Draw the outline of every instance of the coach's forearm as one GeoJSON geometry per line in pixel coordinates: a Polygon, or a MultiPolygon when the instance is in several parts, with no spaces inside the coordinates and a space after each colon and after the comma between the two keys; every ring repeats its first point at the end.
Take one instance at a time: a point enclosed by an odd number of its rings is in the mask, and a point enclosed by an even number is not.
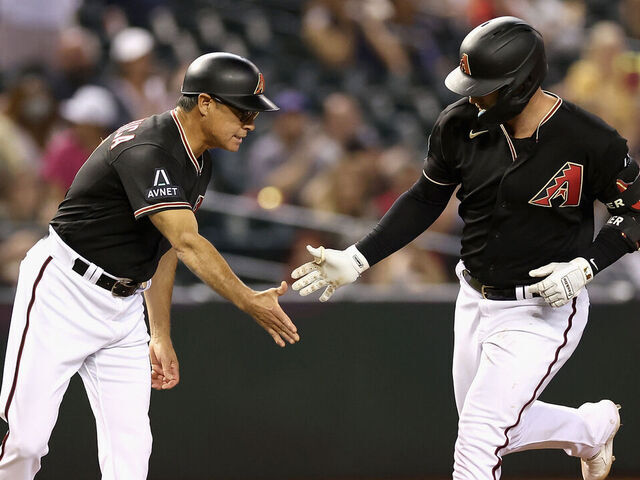
{"type": "Polygon", "coordinates": [[[152,279],[151,287],[147,290],[144,293],[149,319],[150,334],[153,339],[170,338],[170,314],[172,294],[175,277],[175,272],[177,264],[176,250],[172,249],[164,254],[152,279]]]}
{"type": "Polygon", "coordinates": [[[178,259],[184,263],[190,270],[212,289],[245,312],[255,292],[244,284],[235,274],[224,259],[210,242],[199,234],[185,234],[174,247],[177,253],[178,259]]]}

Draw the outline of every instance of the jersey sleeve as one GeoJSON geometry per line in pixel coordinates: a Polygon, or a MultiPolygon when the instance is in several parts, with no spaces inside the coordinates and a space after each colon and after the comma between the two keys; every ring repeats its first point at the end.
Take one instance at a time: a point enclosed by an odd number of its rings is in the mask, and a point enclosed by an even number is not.
{"type": "Polygon", "coordinates": [[[609,202],[611,198],[617,196],[618,192],[616,188],[616,180],[619,174],[633,161],[630,156],[626,140],[616,133],[610,141],[604,151],[598,154],[593,160],[593,168],[591,174],[591,188],[597,199],[604,203],[609,202]]]}
{"type": "Polygon", "coordinates": [[[423,172],[425,177],[436,184],[446,186],[453,185],[457,185],[460,181],[454,165],[452,164],[450,159],[445,155],[447,143],[447,138],[448,130],[446,127],[447,111],[441,113],[436,122],[429,137],[428,148],[428,152],[424,162],[423,172]]]}
{"type": "Polygon", "coordinates": [[[162,148],[152,145],[137,145],[121,152],[112,164],[122,183],[132,209],[135,218],[139,219],[150,214],[170,209],[193,209],[186,197],[182,186],[184,169],[179,160],[172,157],[162,148]]]}

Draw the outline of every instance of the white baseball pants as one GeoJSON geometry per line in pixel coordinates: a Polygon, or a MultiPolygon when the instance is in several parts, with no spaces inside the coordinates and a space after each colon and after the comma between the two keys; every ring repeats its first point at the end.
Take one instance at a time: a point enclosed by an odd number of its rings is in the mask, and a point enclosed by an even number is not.
{"type": "Polygon", "coordinates": [[[144,319],[142,296],[138,293],[126,298],[115,297],[108,291],[91,283],[70,268],[78,255],[61,241],[54,232],[33,247],[22,261],[10,328],[0,400],[1,416],[10,426],[0,448],[0,480],[32,480],[40,468],[41,458],[48,453],[48,442],[57,418],[59,407],[71,377],[77,372],[82,378],[96,421],[100,467],[103,480],[146,480],[152,440],[148,415],[150,393],[150,366],[148,354],[148,335],[144,319]]]}
{"type": "Polygon", "coordinates": [[[454,456],[453,480],[495,480],[500,478],[502,456],[509,453],[531,449],[552,448],[563,449],[570,455],[587,459],[597,453],[613,431],[617,415],[612,402],[586,403],[578,409],[548,404],[536,399],[577,347],[587,321],[589,300],[586,290],[562,308],[551,308],[540,298],[509,301],[486,300],[462,278],[461,273],[464,267],[460,261],[456,269],[461,285],[455,312],[453,375],[455,395],[459,416],[458,434],[454,456]]]}

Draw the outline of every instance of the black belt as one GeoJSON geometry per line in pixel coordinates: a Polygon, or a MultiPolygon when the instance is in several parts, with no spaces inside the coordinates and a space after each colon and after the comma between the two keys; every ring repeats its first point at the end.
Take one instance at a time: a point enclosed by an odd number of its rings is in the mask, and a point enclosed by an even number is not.
{"type": "MultiPolygon", "coordinates": [[[[522,294],[520,298],[526,298],[525,291],[526,287],[522,286],[506,288],[501,288],[485,285],[479,280],[472,276],[468,270],[464,269],[462,272],[463,277],[468,284],[475,290],[479,292],[485,299],[496,300],[517,300],[516,289],[522,289],[522,294]]],[[[532,297],[539,297],[540,295],[533,292],[532,297]]]]}
{"type": "MultiPolygon", "coordinates": [[[[110,291],[114,296],[123,297],[127,297],[132,295],[137,291],[141,284],[140,282],[133,282],[132,280],[124,279],[115,279],[104,274],[102,274],[94,283],[102,288],[110,291]]],[[[89,264],[78,258],[74,262],[72,269],[77,273],[83,276],[89,268],[89,264]]]]}

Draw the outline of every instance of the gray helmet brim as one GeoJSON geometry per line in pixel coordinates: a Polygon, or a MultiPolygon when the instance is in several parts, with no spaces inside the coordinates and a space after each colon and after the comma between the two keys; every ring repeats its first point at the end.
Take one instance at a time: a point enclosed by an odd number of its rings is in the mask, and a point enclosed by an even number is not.
{"type": "Polygon", "coordinates": [[[445,82],[446,87],[453,92],[460,95],[478,97],[489,94],[512,82],[512,78],[485,79],[473,77],[462,72],[460,68],[457,67],[447,75],[445,82]]]}

